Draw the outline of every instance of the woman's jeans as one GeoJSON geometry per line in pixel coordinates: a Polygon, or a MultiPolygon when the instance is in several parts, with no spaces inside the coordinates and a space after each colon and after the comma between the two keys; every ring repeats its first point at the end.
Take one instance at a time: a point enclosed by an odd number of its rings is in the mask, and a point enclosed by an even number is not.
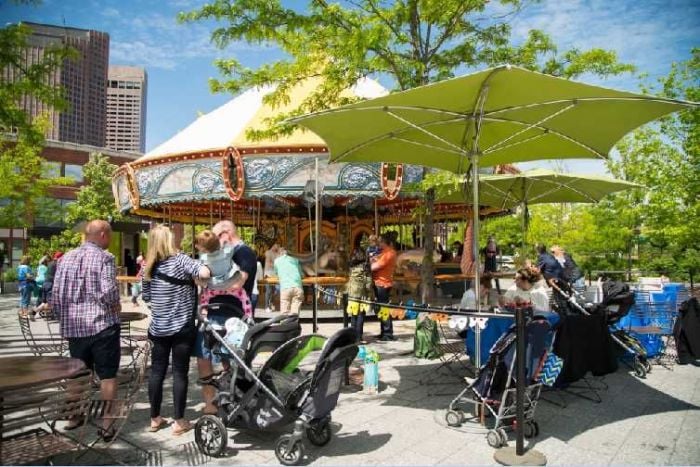
{"type": "Polygon", "coordinates": [[[26,309],[30,307],[31,297],[33,290],[33,283],[28,282],[19,287],[20,297],[20,309],[26,309]]]}
{"type": "Polygon", "coordinates": [[[187,401],[188,377],[190,359],[197,329],[191,325],[187,325],[184,329],[173,335],[160,337],[149,334],[149,338],[153,343],[151,359],[151,370],[148,390],[151,409],[150,414],[151,418],[160,417],[163,392],[163,384],[167,370],[170,355],[172,351],[173,394],[174,418],[178,420],[183,418],[187,401]]]}
{"type": "MultiPolygon", "coordinates": [[[[391,287],[380,287],[376,286],[376,302],[381,303],[388,303],[390,297],[391,287]]],[[[393,325],[391,316],[388,316],[386,320],[380,321],[381,325],[381,329],[380,336],[393,336],[393,325]]]]}

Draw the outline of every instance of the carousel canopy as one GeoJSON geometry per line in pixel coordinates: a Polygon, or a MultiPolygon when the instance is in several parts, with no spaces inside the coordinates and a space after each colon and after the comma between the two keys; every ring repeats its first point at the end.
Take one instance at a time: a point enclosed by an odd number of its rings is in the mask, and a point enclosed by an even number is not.
{"type": "MultiPolygon", "coordinates": [[[[247,135],[248,129],[260,129],[265,127],[267,119],[277,114],[297,107],[320,83],[320,79],[308,79],[291,90],[287,104],[276,108],[264,103],[264,97],[275,89],[269,86],[251,89],[209,113],[200,116],[191,124],[171,138],[146,154],[140,161],[157,160],[168,156],[210,150],[224,149],[228,147],[245,148],[298,148],[314,146],[325,147],[324,141],[313,132],[299,129],[288,136],[282,136],[276,139],[250,140],[247,135]]],[[[389,92],[375,81],[364,77],[352,88],[346,92],[349,96],[366,99],[384,96],[389,92]]]]}

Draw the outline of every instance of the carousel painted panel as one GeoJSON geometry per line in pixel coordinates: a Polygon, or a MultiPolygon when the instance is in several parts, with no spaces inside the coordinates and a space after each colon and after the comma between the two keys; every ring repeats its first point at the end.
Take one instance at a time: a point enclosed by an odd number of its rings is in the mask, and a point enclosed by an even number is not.
{"type": "Polygon", "coordinates": [[[178,201],[228,199],[223,179],[220,158],[213,158],[209,159],[201,159],[185,162],[147,166],[136,169],[135,174],[136,182],[141,199],[141,204],[145,206],[178,201]]]}
{"type": "Polygon", "coordinates": [[[113,190],[118,210],[123,213],[129,211],[134,207],[133,205],[129,188],[128,175],[124,170],[121,173],[117,174],[113,180],[113,190]]]}

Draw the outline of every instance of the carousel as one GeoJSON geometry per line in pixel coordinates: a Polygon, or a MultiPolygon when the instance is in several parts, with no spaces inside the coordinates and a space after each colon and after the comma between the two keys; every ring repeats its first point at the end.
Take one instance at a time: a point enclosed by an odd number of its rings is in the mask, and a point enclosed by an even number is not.
{"type": "MultiPolygon", "coordinates": [[[[315,268],[304,268],[309,275],[331,274],[345,276],[343,256],[359,246],[365,237],[389,225],[395,227],[400,238],[407,238],[409,230],[419,230],[422,223],[413,213],[422,200],[415,185],[422,180],[423,168],[418,166],[363,163],[328,163],[328,147],[315,133],[298,129],[289,135],[276,138],[252,139],[250,133],[265,127],[279,113],[296,107],[306,99],[319,81],[307,80],[292,90],[286,104],[275,108],[264,101],[271,88],[251,89],[211,112],[201,116],[183,130],[139,159],[120,167],[113,177],[113,192],[120,212],[171,224],[181,235],[186,226],[212,225],[222,219],[228,219],[245,229],[252,229],[255,248],[260,256],[275,242],[301,257],[303,263],[315,263],[315,268]]],[[[469,218],[470,205],[452,203],[438,203],[433,214],[436,221],[462,221],[469,218]]],[[[387,91],[374,81],[365,78],[347,92],[349,97],[364,99],[385,95],[387,91]]],[[[420,260],[422,249],[401,252],[406,260],[420,260]]],[[[483,208],[483,215],[494,214],[495,210],[483,208]]],[[[420,247],[421,232],[415,238],[420,247]]]]}

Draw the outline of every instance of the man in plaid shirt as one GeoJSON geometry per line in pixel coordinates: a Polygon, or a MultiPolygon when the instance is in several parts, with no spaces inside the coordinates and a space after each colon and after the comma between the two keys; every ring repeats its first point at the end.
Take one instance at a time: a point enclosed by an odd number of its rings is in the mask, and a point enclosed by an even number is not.
{"type": "MultiPolygon", "coordinates": [[[[88,223],[85,229],[85,242],[79,247],[65,254],[58,264],[55,274],[51,306],[59,316],[62,336],[69,342],[70,356],[84,361],[87,367],[94,371],[100,379],[101,399],[106,400],[115,399],[117,388],[116,376],[120,360],[120,325],[119,314],[121,307],[114,256],[105,250],[109,245],[112,231],[108,222],[101,220],[93,220],[88,223]]],[[[76,420],[65,428],[70,429],[79,425],[81,421],[76,420]]],[[[103,435],[106,439],[110,434],[107,429],[103,435]]]]}

